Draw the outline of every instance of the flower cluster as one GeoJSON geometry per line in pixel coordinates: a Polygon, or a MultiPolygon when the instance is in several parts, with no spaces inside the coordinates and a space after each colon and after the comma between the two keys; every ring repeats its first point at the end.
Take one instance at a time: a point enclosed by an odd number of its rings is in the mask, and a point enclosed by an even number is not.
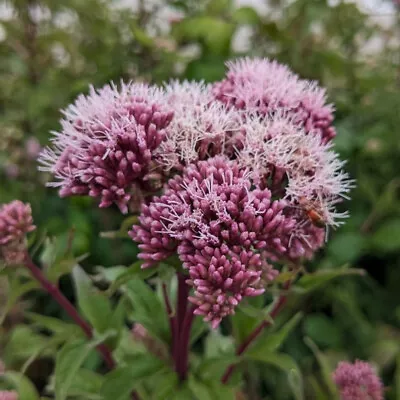
{"type": "Polygon", "coordinates": [[[166,257],[176,249],[183,264],[189,273],[188,283],[194,287],[194,295],[189,299],[197,306],[196,314],[204,315],[206,320],[216,327],[224,316],[231,314],[244,296],[254,296],[263,293],[266,283],[274,277],[273,269],[265,260],[269,258],[274,260],[281,259],[288,249],[282,244],[289,241],[290,233],[294,226],[294,220],[283,213],[288,203],[284,200],[272,200],[270,190],[253,184],[247,169],[239,167],[237,163],[222,156],[212,158],[189,165],[181,176],[177,176],[170,180],[164,194],[144,207],[139,226],[135,226],[131,232],[132,238],[140,243],[141,257],[147,261],[146,265],[166,257]]]}
{"type": "Polygon", "coordinates": [[[115,85],[108,85],[97,91],[92,87],[88,96],[81,95],[75,102],[64,111],[65,118],[61,121],[62,131],[56,132],[53,141],[53,147],[45,149],[42,153],[40,159],[42,170],[49,171],[56,176],[57,181],[49,185],[60,187],[60,196],[79,195],[87,195],[101,199],[100,207],[107,207],[114,203],[119,207],[122,213],[128,212],[128,207],[137,191],[153,191],[154,178],[159,178],[153,162],[153,154],[165,136],[165,129],[170,122],[173,114],[168,107],[161,103],[161,90],[142,84],[121,84],[120,91],[115,85]]]}
{"type": "Polygon", "coordinates": [[[383,386],[381,381],[370,364],[362,361],[356,360],[357,361],[353,364],[346,362],[340,362],[337,367],[333,375],[333,379],[339,390],[340,394],[342,400],[363,400],[367,399],[376,400],[383,400],[383,386]]]}
{"type": "Polygon", "coordinates": [[[15,391],[0,391],[0,400],[18,400],[19,397],[17,392],[15,391]]]}
{"type": "Polygon", "coordinates": [[[16,264],[22,261],[24,249],[25,249],[25,238],[26,234],[34,230],[34,228],[30,204],[25,204],[18,200],[15,200],[0,207],[0,241],[1,255],[7,264],[16,264]]]}
{"type": "Polygon", "coordinates": [[[215,84],[213,90],[215,98],[238,109],[257,113],[264,116],[273,114],[277,111],[285,109],[293,116],[298,124],[304,128],[306,132],[313,132],[319,134],[323,142],[331,140],[336,134],[332,124],[334,107],[326,102],[326,95],[325,90],[319,87],[316,83],[301,79],[287,67],[276,62],[265,59],[253,59],[246,58],[227,63],[229,70],[224,80],[215,84]]]}
{"type": "Polygon", "coordinates": [[[187,272],[187,283],[194,288],[190,300],[196,307],[196,312],[216,327],[224,316],[232,314],[243,297],[260,295],[277,274],[276,263],[294,262],[311,257],[323,245],[328,227],[338,227],[347,214],[336,211],[337,204],[347,196],[353,184],[342,169],[344,164],[333,150],[333,107],[326,103],[325,91],[315,84],[301,79],[285,66],[266,59],[245,59],[229,63],[225,79],[212,85],[193,82],[171,82],[159,88],[141,84],[122,84],[119,89],[112,85],[97,91],[92,88],[88,96],[82,96],[65,111],[61,132],[55,134],[53,147],[45,150],[41,157],[42,168],[55,174],[61,195],[86,194],[99,198],[101,208],[115,203],[124,214],[140,202],[139,224],[129,234],[139,245],[143,267],[148,267],[177,253],[187,272]]]}

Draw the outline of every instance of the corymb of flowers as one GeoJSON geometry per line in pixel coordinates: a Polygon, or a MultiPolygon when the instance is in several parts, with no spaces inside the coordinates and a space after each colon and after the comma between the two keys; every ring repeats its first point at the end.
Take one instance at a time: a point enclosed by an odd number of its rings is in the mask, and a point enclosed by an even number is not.
{"type": "Polygon", "coordinates": [[[139,244],[143,268],[156,267],[159,262],[173,255],[178,256],[187,275],[187,282],[193,289],[189,298],[195,307],[195,314],[201,315],[215,327],[247,296],[261,295],[279,273],[278,267],[285,263],[297,264],[311,257],[326,241],[328,229],[340,226],[348,213],[337,211],[336,207],[348,194],[353,184],[343,169],[344,163],[333,150],[333,104],[327,104],[325,91],[314,82],[301,79],[287,67],[271,60],[246,58],[228,62],[226,77],[220,82],[212,84],[173,81],[161,87],[135,83],[112,84],[78,97],[64,112],[60,131],[54,133],[51,146],[45,149],[40,156],[41,168],[55,176],[49,186],[59,187],[60,196],[87,195],[97,198],[101,207],[117,206],[121,212],[138,214],[139,224],[132,227],[130,237],[139,244]]]}

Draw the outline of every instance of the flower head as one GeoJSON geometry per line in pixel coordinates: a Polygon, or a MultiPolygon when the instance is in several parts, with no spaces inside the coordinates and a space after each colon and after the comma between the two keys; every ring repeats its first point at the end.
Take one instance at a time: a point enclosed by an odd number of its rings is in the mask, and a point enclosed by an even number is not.
{"type": "Polygon", "coordinates": [[[0,243],[2,258],[8,263],[12,264],[21,262],[20,261],[26,246],[25,243],[25,238],[26,234],[36,229],[33,223],[30,204],[25,204],[18,200],[15,200],[10,203],[4,205],[0,207],[0,243]]]}
{"type": "Polygon", "coordinates": [[[375,400],[383,400],[383,386],[381,381],[372,367],[369,363],[358,360],[353,364],[346,362],[340,362],[337,367],[333,375],[333,379],[339,390],[340,394],[342,400],[364,400],[368,399],[375,400]]]}
{"type": "Polygon", "coordinates": [[[228,71],[224,80],[215,84],[213,90],[215,98],[244,112],[244,118],[247,112],[263,115],[270,115],[280,110],[285,110],[293,115],[299,125],[304,128],[306,133],[312,132],[319,134],[323,142],[331,140],[336,134],[332,124],[334,107],[326,102],[326,95],[325,90],[319,87],[316,83],[301,79],[287,67],[275,61],[257,58],[245,58],[237,61],[231,61],[227,63],[228,71]]]}
{"type": "Polygon", "coordinates": [[[17,392],[15,391],[0,391],[0,400],[18,400],[19,397],[17,392]]]}
{"type": "Polygon", "coordinates": [[[132,238],[140,243],[139,246],[142,251],[139,256],[147,261],[146,266],[152,264],[147,260],[157,260],[168,255],[176,249],[184,267],[190,272],[188,282],[194,289],[194,295],[189,300],[197,306],[195,313],[201,315],[215,327],[223,317],[233,313],[235,308],[245,296],[255,296],[264,292],[265,285],[276,276],[268,260],[281,259],[288,250],[282,243],[288,242],[294,223],[293,219],[284,215],[284,211],[287,204],[285,200],[272,200],[270,190],[253,185],[246,167],[241,169],[237,163],[222,156],[218,156],[192,164],[185,169],[182,175],[170,180],[164,194],[143,207],[143,215],[140,219],[140,226],[135,226],[131,232],[132,238]]]}
{"type": "Polygon", "coordinates": [[[49,185],[59,187],[61,196],[78,195],[88,195],[100,199],[100,207],[107,207],[115,203],[123,213],[127,213],[129,203],[140,190],[151,190],[151,178],[154,174],[153,153],[165,137],[165,129],[170,122],[173,114],[168,107],[162,105],[162,91],[144,84],[121,84],[120,89],[113,85],[107,85],[98,91],[91,87],[88,96],[82,95],[64,111],[64,118],[61,122],[62,130],[54,134],[53,146],[44,150],[41,154],[40,161],[42,165],[41,169],[55,174],[56,181],[49,185]]]}

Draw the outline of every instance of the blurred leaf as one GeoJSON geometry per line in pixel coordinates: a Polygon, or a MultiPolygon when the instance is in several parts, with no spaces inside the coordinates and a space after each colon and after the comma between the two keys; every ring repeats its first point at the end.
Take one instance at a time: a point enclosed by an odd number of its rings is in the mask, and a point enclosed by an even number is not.
{"type": "Polygon", "coordinates": [[[155,267],[148,268],[142,269],[143,260],[140,260],[133,264],[129,267],[124,269],[120,274],[115,277],[110,286],[107,290],[107,295],[111,296],[123,285],[130,281],[132,279],[138,279],[143,280],[149,278],[157,272],[157,268],[155,267]]]}
{"type": "Polygon", "coordinates": [[[66,322],[56,318],[51,317],[30,312],[25,312],[25,316],[34,323],[41,327],[46,329],[51,332],[56,333],[62,334],[67,332],[68,335],[81,334],[81,329],[74,324],[66,322]]]}
{"type": "Polygon", "coordinates": [[[197,375],[207,380],[207,379],[220,380],[227,367],[232,364],[234,364],[240,361],[240,357],[232,355],[222,356],[213,358],[209,358],[202,360],[195,371],[197,375]]]}
{"type": "Polygon", "coordinates": [[[101,388],[100,394],[106,399],[121,400],[128,400],[133,389],[141,382],[146,379],[151,380],[153,375],[157,373],[166,366],[160,360],[149,354],[144,355],[137,355],[136,357],[129,365],[121,366],[112,371],[105,376],[105,380],[101,388]]]}
{"type": "Polygon", "coordinates": [[[15,274],[9,278],[9,285],[7,301],[5,305],[1,307],[0,320],[0,325],[2,325],[7,314],[12,308],[16,303],[20,297],[35,289],[39,288],[39,284],[35,281],[29,280],[31,281],[21,281],[19,276],[15,274]]]}
{"type": "Polygon", "coordinates": [[[318,362],[323,380],[324,383],[329,390],[329,394],[335,398],[337,397],[337,391],[332,379],[332,375],[333,371],[329,365],[328,361],[322,353],[311,339],[305,336],[304,341],[313,352],[318,362]]]}
{"type": "Polygon", "coordinates": [[[381,226],[374,234],[372,238],[372,246],[377,250],[390,252],[400,250],[400,219],[394,219],[390,220],[381,226]]]}
{"type": "Polygon", "coordinates": [[[133,320],[142,324],[151,334],[165,343],[168,343],[170,334],[168,320],[162,304],[156,293],[144,282],[138,279],[130,279],[124,286],[124,290],[127,297],[130,301],[133,311],[129,314],[133,320]]]}
{"type": "Polygon", "coordinates": [[[255,9],[249,6],[243,6],[241,7],[236,9],[233,14],[233,20],[239,23],[240,24],[245,24],[254,25],[260,22],[260,18],[255,9]]]}
{"type": "Polygon", "coordinates": [[[89,342],[85,339],[75,339],[65,344],[58,353],[56,358],[55,373],[55,393],[57,400],[63,400],[67,398],[71,387],[74,381],[76,375],[85,361],[88,357],[91,351],[93,351],[97,345],[104,341],[107,336],[103,336],[89,342]]]}
{"type": "Polygon", "coordinates": [[[100,294],[84,271],[80,266],[75,266],[72,274],[76,291],[78,304],[84,315],[97,332],[104,333],[110,326],[112,319],[113,312],[112,311],[110,302],[105,295],[100,294]]]}
{"type": "Polygon", "coordinates": [[[245,352],[244,358],[249,359],[256,361],[260,361],[271,365],[281,370],[286,373],[289,383],[296,398],[300,400],[304,398],[303,392],[303,388],[302,375],[300,370],[296,362],[289,355],[281,353],[250,353],[250,351],[247,355],[245,352]]]}
{"type": "Polygon", "coordinates": [[[327,346],[337,348],[341,345],[342,341],[341,332],[339,327],[335,323],[335,322],[323,314],[313,314],[306,317],[304,323],[304,329],[306,336],[308,336],[316,343],[321,346],[327,346]]]}
{"type": "Polygon", "coordinates": [[[366,238],[361,235],[362,234],[356,233],[347,232],[334,237],[329,243],[328,250],[331,255],[336,263],[341,264],[346,263],[351,263],[355,260],[360,257],[365,247],[366,243],[366,238]]]}
{"type": "Polygon", "coordinates": [[[307,274],[301,277],[296,284],[293,289],[295,291],[299,293],[307,293],[317,289],[332,280],[341,277],[356,275],[361,276],[365,275],[365,271],[361,269],[347,268],[340,268],[342,269],[326,270],[320,270],[313,273],[307,274]]]}
{"type": "Polygon", "coordinates": [[[260,338],[259,337],[249,351],[246,353],[251,356],[251,354],[256,353],[272,353],[279,349],[293,329],[294,329],[301,319],[303,314],[299,312],[296,314],[287,322],[275,332],[271,333],[269,332],[264,332],[260,338]]]}

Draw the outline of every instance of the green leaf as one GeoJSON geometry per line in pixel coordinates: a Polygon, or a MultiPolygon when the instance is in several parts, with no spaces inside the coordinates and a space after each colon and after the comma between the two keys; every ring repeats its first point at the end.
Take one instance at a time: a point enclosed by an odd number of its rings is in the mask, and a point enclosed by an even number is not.
{"type": "Polygon", "coordinates": [[[26,325],[19,325],[14,328],[7,342],[7,344],[2,357],[8,364],[24,361],[35,355],[45,347],[48,340],[46,336],[38,334],[30,327],[26,325]]]}
{"type": "Polygon", "coordinates": [[[304,324],[304,330],[307,336],[308,336],[315,342],[322,346],[327,346],[335,348],[339,348],[342,342],[341,331],[339,327],[330,319],[326,315],[322,314],[311,314],[305,319],[304,324]]]}
{"type": "Polygon", "coordinates": [[[89,400],[104,400],[100,393],[101,388],[104,380],[104,376],[102,376],[90,370],[81,368],[74,376],[73,381],[70,387],[69,392],[70,396],[75,396],[89,400]]]}
{"type": "Polygon", "coordinates": [[[281,327],[279,328],[277,332],[269,333],[271,332],[265,332],[256,342],[248,352],[249,353],[269,353],[274,352],[283,344],[287,337],[290,333],[296,326],[302,317],[302,313],[300,312],[295,314],[292,318],[281,327]]]}
{"type": "Polygon", "coordinates": [[[131,392],[135,388],[145,379],[149,379],[154,384],[151,377],[165,367],[162,361],[155,357],[149,354],[141,354],[136,356],[134,360],[128,364],[117,368],[106,375],[100,392],[104,399],[123,400],[128,400],[131,392]]]}
{"type": "Polygon", "coordinates": [[[7,300],[6,304],[1,306],[0,323],[1,326],[7,314],[15,304],[19,298],[29,292],[38,288],[39,284],[35,281],[30,280],[30,281],[21,282],[20,277],[14,275],[10,277],[8,293],[7,300]]]}
{"type": "Polygon", "coordinates": [[[336,278],[355,275],[361,276],[365,276],[365,271],[361,269],[347,268],[340,268],[342,269],[324,270],[320,270],[314,273],[309,274],[302,276],[296,284],[293,290],[299,293],[307,293],[320,288],[325,284],[336,278]]]}
{"type": "Polygon", "coordinates": [[[385,252],[389,252],[396,251],[400,249],[400,219],[392,219],[387,222],[380,227],[375,233],[372,238],[372,246],[378,250],[385,252]]]}
{"type": "Polygon", "coordinates": [[[170,335],[167,317],[162,304],[156,293],[144,282],[137,279],[133,279],[126,283],[124,287],[126,296],[129,300],[134,310],[129,314],[133,320],[142,324],[150,333],[165,343],[168,343],[170,335]]]}
{"type": "Polygon", "coordinates": [[[177,392],[178,388],[179,382],[177,374],[173,371],[169,369],[164,371],[160,371],[154,378],[157,382],[157,386],[154,391],[151,398],[153,400],[161,400],[172,399],[174,394],[177,392]]]}
{"type": "Polygon", "coordinates": [[[144,262],[140,260],[133,264],[129,267],[124,269],[121,273],[116,276],[111,285],[106,292],[108,296],[112,295],[122,286],[128,282],[132,279],[136,279],[145,280],[153,275],[157,272],[157,268],[151,267],[153,268],[148,268],[142,269],[141,267],[144,262]]]}
{"type": "Polygon", "coordinates": [[[84,315],[97,332],[104,333],[111,325],[112,317],[113,313],[111,307],[110,301],[93,286],[92,282],[81,267],[77,266],[73,270],[73,277],[77,296],[78,304],[84,315]]]}
{"type": "Polygon", "coordinates": [[[55,392],[57,400],[63,400],[67,398],[70,389],[74,381],[76,375],[85,361],[96,346],[105,340],[106,336],[95,339],[89,342],[84,339],[76,339],[65,344],[58,353],[56,358],[55,375],[55,392]]]}
{"type": "Polygon", "coordinates": [[[211,379],[220,380],[222,376],[226,369],[229,365],[238,363],[241,359],[240,357],[233,355],[222,356],[213,358],[209,358],[202,361],[198,366],[195,371],[197,375],[206,380],[211,379]]]}
{"type": "Polygon", "coordinates": [[[190,376],[187,383],[188,387],[191,391],[195,399],[200,400],[213,400],[213,394],[206,384],[198,380],[193,376],[190,376]]]}
{"type": "Polygon", "coordinates": [[[313,341],[308,337],[304,337],[304,341],[314,354],[317,360],[320,367],[322,377],[326,386],[331,394],[335,399],[337,395],[337,391],[331,377],[333,372],[326,357],[320,351],[313,341]]]}
{"type": "Polygon", "coordinates": [[[254,25],[260,22],[260,18],[255,9],[249,6],[242,6],[244,7],[237,8],[234,12],[232,17],[234,21],[238,22],[240,24],[245,24],[254,25]]]}
{"type": "Polygon", "coordinates": [[[7,371],[2,377],[11,384],[15,389],[18,393],[18,398],[22,400],[39,400],[39,395],[35,387],[28,378],[21,374],[17,372],[11,371],[7,371]]]}
{"type": "Polygon", "coordinates": [[[296,400],[304,400],[303,387],[303,382],[301,372],[296,362],[289,355],[281,353],[248,353],[243,357],[256,361],[260,361],[271,365],[281,370],[287,374],[288,381],[291,387],[292,391],[296,398],[296,400]]]}
{"type": "Polygon", "coordinates": [[[68,332],[68,335],[79,335],[81,331],[79,327],[74,324],[65,322],[65,321],[59,319],[30,312],[26,312],[25,316],[34,323],[34,324],[46,329],[51,332],[61,334],[68,332]]]}

